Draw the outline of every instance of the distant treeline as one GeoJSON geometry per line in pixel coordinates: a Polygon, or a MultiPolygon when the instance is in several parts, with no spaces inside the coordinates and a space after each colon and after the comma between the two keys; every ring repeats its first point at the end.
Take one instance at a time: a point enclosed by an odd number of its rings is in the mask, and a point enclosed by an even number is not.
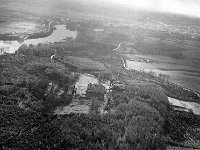
{"type": "Polygon", "coordinates": [[[63,43],[57,43],[54,45],[53,46],[51,45],[40,44],[36,46],[30,45],[29,46],[23,45],[15,52],[17,53],[21,53],[25,55],[33,55],[41,57],[48,57],[52,56],[55,52],[55,50],[58,55],[63,55],[66,51],[70,50],[71,51],[76,51],[81,52],[82,50],[86,50],[90,49],[97,50],[102,52],[105,51],[109,51],[115,48],[115,46],[113,45],[109,45],[101,43],[92,42],[82,43],[73,42],[69,44],[63,43]]]}

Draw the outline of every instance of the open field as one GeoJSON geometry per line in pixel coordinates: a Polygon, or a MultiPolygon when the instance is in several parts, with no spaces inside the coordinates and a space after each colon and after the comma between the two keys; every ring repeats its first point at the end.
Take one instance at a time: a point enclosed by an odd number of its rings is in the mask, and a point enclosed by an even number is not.
{"type": "MultiPolygon", "coordinates": [[[[103,28],[105,30],[96,32],[91,30],[86,33],[91,36],[92,42],[96,42],[113,44],[117,48],[121,40],[122,43],[118,49],[116,49],[116,52],[120,52],[127,61],[127,66],[130,68],[143,71],[152,71],[156,74],[165,74],[170,81],[199,92],[200,90],[200,62],[199,58],[200,52],[200,43],[194,39],[184,39],[173,37],[174,35],[167,36],[161,32],[157,32],[154,36],[146,33],[146,28],[142,33],[142,29],[138,30],[143,34],[135,34],[138,32],[136,29],[124,28],[124,26],[111,26],[103,28]],[[118,38],[114,38],[110,41],[109,38],[113,33],[117,33],[118,38]],[[146,59],[146,61],[142,61],[141,59],[146,59]]],[[[89,50],[87,50],[91,53],[95,53],[89,50]]],[[[99,55],[99,53],[98,53],[94,55],[99,55]]]]}
{"type": "Polygon", "coordinates": [[[170,81],[186,87],[190,88],[194,90],[200,91],[200,58],[200,42],[193,40],[187,40],[173,39],[166,38],[168,39],[162,39],[146,36],[141,39],[127,42],[124,42],[117,51],[123,55],[126,60],[128,68],[147,71],[154,71],[157,75],[161,73],[169,76],[170,81]]]}
{"type": "MultiPolygon", "coordinates": [[[[39,31],[45,31],[47,27],[43,24],[46,24],[45,19],[34,15],[17,12],[2,9],[1,11],[0,9],[0,34],[3,35],[3,34],[11,36],[17,36],[22,37],[28,34],[32,34],[39,31]]],[[[2,38],[3,40],[3,37],[2,38]]]]}
{"type": "Polygon", "coordinates": [[[77,57],[71,56],[67,56],[65,57],[64,57],[63,61],[70,64],[75,66],[81,70],[96,70],[105,71],[106,69],[106,67],[104,66],[105,65],[97,61],[95,61],[91,59],[84,57],[77,57]]]}
{"type": "MultiPolygon", "coordinates": [[[[196,118],[193,126],[189,124],[190,118],[184,119],[184,127],[181,126],[181,131],[172,132],[177,129],[177,122],[171,119],[173,113],[168,115],[171,108],[167,99],[166,92],[161,86],[150,82],[157,79],[152,76],[143,72],[127,70],[124,68],[121,58],[113,50],[116,46],[106,44],[103,42],[98,43],[91,41],[84,42],[82,41],[72,41],[67,43],[63,42],[43,46],[39,45],[32,48],[25,49],[17,52],[20,54],[6,55],[2,55],[1,63],[4,73],[4,78],[7,78],[10,85],[7,87],[5,82],[1,82],[1,92],[4,97],[1,107],[4,111],[0,113],[7,126],[0,128],[6,133],[6,137],[12,137],[8,141],[16,140],[16,143],[21,142],[20,148],[27,144],[38,148],[46,146],[62,149],[63,145],[69,145],[79,149],[80,145],[76,145],[77,141],[81,144],[81,148],[88,149],[88,140],[92,148],[100,149],[106,145],[116,150],[116,144],[120,134],[131,141],[127,140],[123,141],[124,145],[131,146],[131,142],[135,142],[135,138],[139,138],[142,143],[147,143],[142,137],[148,137],[148,143],[142,149],[149,147],[156,150],[157,144],[161,147],[168,143],[171,139],[162,140],[162,137],[169,136],[174,141],[183,142],[191,137],[184,137],[188,132],[192,132],[192,135],[197,136],[197,133],[193,133],[199,124],[199,120],[198,116],[191,114],[191,117],[196,118]],[[67,61],[73,65],[82,69],[86,68],[90,70],[96,69],[97,74],[102,70],[109,74],[111,80],[123,85],[125,89],[116,88],[110,93],[113,97],[110,104],[106,103],[102,111],[107,111],[107,115],[99,115],[100,102],[95,97],[84,101],[84,106],[80,103],[82,99],[77,98],[78,103],[74,103],[65,94],[70,92],[70,85],[73,86],[73,81],[77,80],[76,76],[78,72],[72,72],[69,67],[65,64],[67,61]],[[47,132],[47,125],[40,122],[37,116],[44,115],[39,113],[42,109],[55,119],[48,119],[53,125],[48,131],[52,134],[52,139],[47,132]],[[3,117],[6,110],[10,115],[9,119],[20,113],[24,118],[18,121],[11,119],[15,121],[16,128],[9,124],[7,117],[3,117]],[[63,102],[65,105],[63,113],[66,115],[53,115],[50,110],[55,110],[55,106],[62,106],[63,102]],[[36,117],[28,113],[22,113],[23,107],[32,110],[36,110],[36,117]],[[58,61],[50,59],[50,57],[56,48],[57,51],[56,56],[58,61]],[[20,123],[25,124],[26,121],[29,127],[26,131],[20,128],[20,123]],[[11,91],[17,104],[10,104],[13,100],[9,96],[11,91]],[[17,111],[13,107],[16,107],[21,100],[22,108],[17,111]],[[40,81],[39,84],[35,81],[33,85],[30,82],[32,78],[40,81]],[[14,105],[11,110],[3,105],[14,105]],[[22,136],[18,136],[14,129],[20,132],[22,136]],[[21,79],[15,79],[16,73],[21,79]],[[130,117],[126,120],[124,116],[130,117]],[[17,69],[12,70],[12,66],[17,69]],[[165,127],[165,119],[167,123],[165,127]],[[26,140],[28,135],[30,138],[26,140]],[[187,131],[182,131],[183,128],[187,131]],[[25,81],[22,79],[26,77],[25,81]],[[41,137],[44,136],[46,140],[41,137]],[[75,112],[79,114],[73,114],[75,112]]],[[[16,144],[11,145],[3,141],[4,146],[10,148],[15,148],[16,144]]],[[[124,38],[120,39],[120,33],[117,38],[113,38],[117,41],[123,42],[124,38]]],[[[141,144],[135,143],[134,147],[139,147],[141,144]]],[[[183,114],[184,117],[190,114],[183,114]]],[[[3,134],[1,138],[5,137],[3,134]]],[[[113,39],[105,37],[107,39],[113,39]]]]}
{"type": "MultiPolygon", "coordinates": [[[[0,116],[2,120],[0,124],[0,149],[93,149],[125,150],[134,149],[156,149],[166,150],[172,146],[179,146],[200,149],[200,117],[194,108],[200,104],[200,96],[193,91],[183,87],[189,87],[198,91],[200,70],[199,53],[200,43],[188,33],[180,33],[187,30],[187,20],[180,18],[176,24],[172,24],[175,17],[162,18],[163,14],[150,14],[149,18],[141,17],[143,13],[134,22],[131,14],[127,16],[117,9],[111,20],[104,20],[103,14],[93,14],[93,12],[102,12],[101,6],[93,7],[89,4],[82,5],[75,0],[66,0],[60,1],[52,0],[48,3],[44,0],[29,1],[21,0],[22,4],[16,7],[17,12],[22,11],[41,15],[36,22],[40,23],[45,20],[45,26],[53,20],[57,23],[63,23],[63,27],[77,33],[74,39],[70,37],[68,40],[43,44],[24,45],[13,54],[0,55],[0,116]],[[169,97],[177,102],[176,108],[169,102],[169,97]],[[75,12],[68,13],[68,7],[75,8],[75,12]],[[174,82],[185,86],[178,86],[166,79],[174,82]],[[155,73],[162,73],[160,77],[154,76],[155,73]],[[61,16],[65,16],[68,21],[63,21],[61,16]],[[60,17],[54,17],[59,13],[60,17]],[[151,70],[147,74],[146,70],[151,70]],[[191,106],[188,104],[196,104],[191,106]]],[[[19,0],[3,0],[10,8],[10,3],[15,6],[19,0]]],[[[62,32],[55,36],[56,40],[61,37],[62,32]]]]}

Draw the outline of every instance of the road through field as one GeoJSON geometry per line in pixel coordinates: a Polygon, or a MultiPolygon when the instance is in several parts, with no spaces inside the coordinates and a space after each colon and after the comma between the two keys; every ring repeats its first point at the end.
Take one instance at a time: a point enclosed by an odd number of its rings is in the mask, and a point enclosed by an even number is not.
{"type": "MultiPolygon", "coordinates": [[[[168,98],[169,102],[174,106],[178,106],[184,110],[183,108],[186,108],[188,110],[192,110],[194,114],[200,115],[200,105],[196,103],[192,102],[187,102],[176,99],[169,97],[168,98]]],[[[126,61],[120,54],[116,52],[116,55],[118,55],[122,61],[123,63],[123,67],[127,70],[134,70],[132,69],[127,67],[126,65],[126,61]]],[[[184,88],[182,89],[195,93],[200,99],[200,95],[196,92],[190,89],[186,88],[182,86],[178,86],[182,88],[184,88]]],[[[116,51],[121,47],[122,43],[120,43],[117,48],[113,49],[113,51],[116,51]]]]}
{"type": "MultiPolygon", "coordinates": [[[[119,43],[118,47],[112,50],[116,52],[116,55],[118,55],[122,61],[123,63],[123,67],[127,70],[136,70],[136,69],[129,68],[127,65],[126,60],[122,57],[120,53],[117,52],[118,48],[119,50],[120,48],[124,42],[123,42],[119,43]]],[[[200,94],[197,92],[193,90],[180,85],[177,85],[177,86],[182,88],[187,91],[188,91],[195,93],[200,99],[200,94]]],[[[125,42],[130,42],[130,41],[132,42],[134,43],[132,44],[133,46],[136,42],[131,41],[132,39],[133,40],[134,37],[131,35],[131,37],[129,41],[126,41],[125,42]]],[[[137,69],[138,72],[139,71],[143,69],[137,69]]],[[[174,84],[173,82],[172,84],[174,84]]]]}

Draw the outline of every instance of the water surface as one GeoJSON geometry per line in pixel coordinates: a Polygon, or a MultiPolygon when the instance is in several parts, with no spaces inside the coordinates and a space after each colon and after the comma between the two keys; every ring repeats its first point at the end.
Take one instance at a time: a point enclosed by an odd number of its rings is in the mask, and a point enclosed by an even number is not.
{"type": "Polygon", "coordinates": [[[0,39],[0,49],[2,48],[8,53],[14,53],[22,44],[31,45],[29,44],[36,45],[40,43],[52,43],[62,41],[62,40],[67,38],[69,37],[73,37],[71,38],[75,39],[77,35],[77,32],[75,31],[71,31],[66,29],[66,25],[56,25],[55,28],[56,28],[50,36],[42,38],[33,39],[29,39],[22,41],[24,42],[12,41],[1,41],[0,39]]]}
{"type": "Polygon", "coordinates": [[[200,105],[194,102],[187,102],[179,100],[174,98],[168,97],[169,102],[173,105],[176,106],[182,107],[187,109],[191,109],[192,110],[194,114],[200,115],[200,105]]]}
{"type": "MultiPolygon", "coordinates": [[[[199,67],[195,67],[178,64],[168,62],[164,63],[156,61],[150,62],[144,62],[129,60],[125,60],[126,64],[126,66],[128,69],[132,69],[140,71],[148,72],[152,72],[155,74],[153,75],[159,76],[159,74],[165,74],[170,81],[177,84],[190,89],[200,92],[200,71],[199,67]]],[[[137,57],[132,57],[135,59],[137,59],[137,57]]]]}

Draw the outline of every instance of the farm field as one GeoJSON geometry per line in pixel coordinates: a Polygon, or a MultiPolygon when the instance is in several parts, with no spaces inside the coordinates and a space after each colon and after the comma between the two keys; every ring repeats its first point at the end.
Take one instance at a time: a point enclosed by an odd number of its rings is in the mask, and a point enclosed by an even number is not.
{"type": "Polygon", "coordinates": [[[33,0],[0,0],[0,36],[2,42],[12,43],[17,37],[22,45],[11,52],[6,52],[1,49],[0,62],[0,115],[1,119],[0,126],[0,149],[61,149],[128,150],[132,149],[145,150],[170,150],[175,149],[179,150],[186,149],[200,149],[200,93],[200,44],[200,20],[179,15],[150,12],[134,11],[122,8],[109,6],[103,8],[99,2],[93,4],[92,0],[48,0],[33,0]],[[31,43],[23,43],[29,39],[31,43]],[[46,37],[52,39],[47,41],[46,37]]]}
{"type": "Polygon", "coordinates": [[[6,34],[18,36],[24,36],[28,34],[32,34],[39,31],[45,31],[47,27],[43,24],[45,24],[45,21],[42,20],[45,18],[41,19],[40,17],[33,15],[29,14],[25,14],[18,12],[17,13],[12,11],[5,10],[1,9],[3,10],[0,10],[1,15],[0,16],[0,34],[6,34]]]}
{"type": "Polygon", "coordinates": [[[152,37],[147,36],[142,39],[138,40],[131,40],[128,42],[124,42],[117,51],[121,53],[126,60],[126,64],[128,68],[150,72],[151,71],[158,75],[159,73],[164,74],[168,76],[169,80],[182,86],[196,90],[200,92],[200,53],[200,42],[194,40],[164,39],[160,39],[152,37]]]}
{"type": "Polygon", "coordinates": [[[78,68],[82,70],[106,70],[106,67],[101,63],[85,57],[77,57],[71,56],[67,56],[65,57],[64,58],[64,62],[66,62],[77,67],[78,68]]]}

